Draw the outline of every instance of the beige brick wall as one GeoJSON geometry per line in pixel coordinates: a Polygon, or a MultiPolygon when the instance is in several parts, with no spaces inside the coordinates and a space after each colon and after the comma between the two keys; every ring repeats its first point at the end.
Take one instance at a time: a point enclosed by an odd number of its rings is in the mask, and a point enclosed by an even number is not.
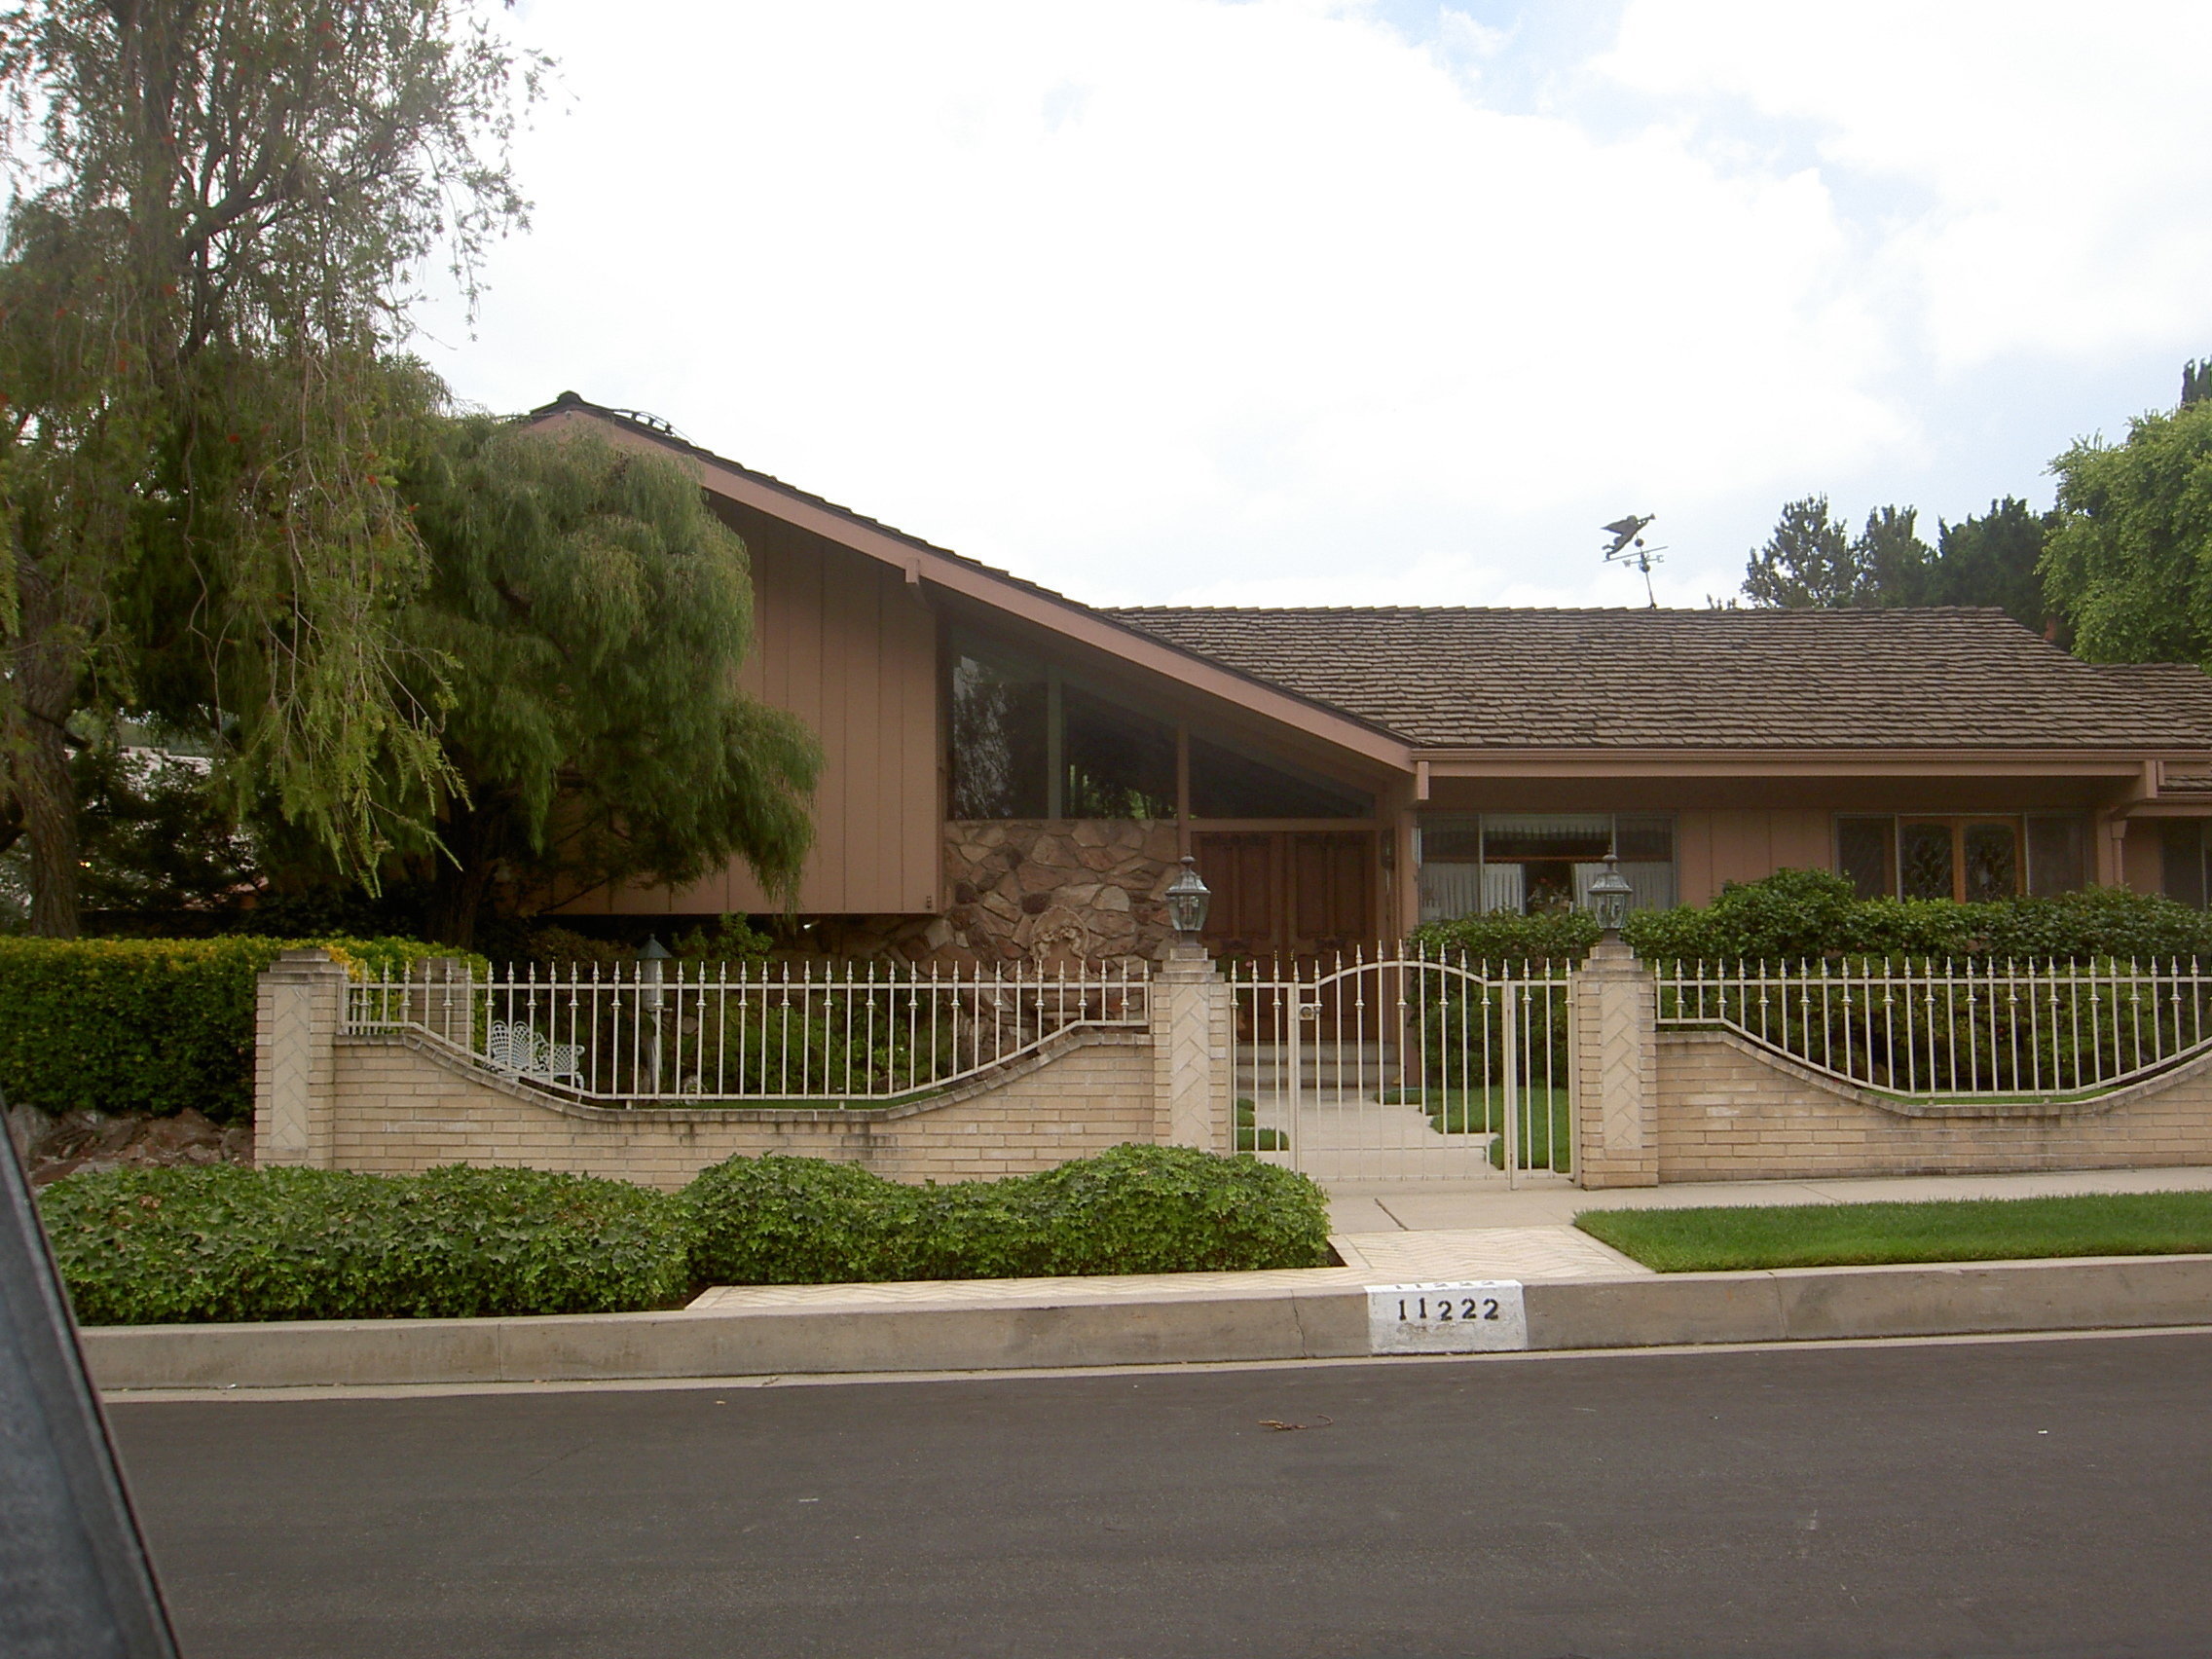
{"type": "Polygon", "coordinates": [[[1123,1143],[1154,1140],[1154,1064],[1146,1033],[1086,1030],[1011,1078],[917,1106],[855,1110],[693,1109],[610,1109],[566,1105],[483,1078],[415,1040],[354,1037],[337,1041],[331,1161],[335,1167],[391,1174],[461,1161],[618,1176],[664,1189],[682,1186],[697,1170],[735,1154],[790,1153],[861,1163],[891,1179],[948,1181],[1036,1171],[1123,1143]]]}
{"type": "Polygon", "coordinates": [[[1901,1109],[1862,1090],[1823,1082],[1811,1071],[1767,1056],[1731,1033],[1662,1031],[1658,1037],[1658,1176],[1664,1182],[2160,1166],[2212,1162],[2212,1056],[2203,1057],[2168,1076],[2123,1089],[2085,1107],[1901,1109]]]}

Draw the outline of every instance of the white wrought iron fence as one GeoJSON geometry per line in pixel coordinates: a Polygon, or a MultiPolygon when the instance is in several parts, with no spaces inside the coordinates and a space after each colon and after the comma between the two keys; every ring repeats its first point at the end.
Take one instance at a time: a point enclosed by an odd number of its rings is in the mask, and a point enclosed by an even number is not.
{"type": "Polygon", "coordinates": [[[1565,964],[1493,962],[1383,943],[1373,952],[1292,961],[1229,963],[1237,1035],[1235,1097],[1236,1137],[1240,1149],[1333,1182],[1483,1178],[1501,1171],[1512,1184],[1528,1171],[1569,1173],[1573,1136],[1568,1051],[1568,969],[1565,964]]]}
{"type": "Polygon", "coordinates": [[[1149,973],[1143,963],[1080,967],[1045,975],[1021,965],[919,974],[871,965],[701,965],[671,962],[619,967],[524,968],[487,978],[388,976],[355,982],[348,990],[347,1029],[356,1034],[413,1031],[464,1053],[487,1069],[578,1100],[616,1105],[881,1102],[935,1092],[1016,1060],[1074,1027],[1145,1027],[1149,1018],[1149,973]]]}
{"type": "Polygon", "coordinates": [[[2212,1044],[2212,977],[2194,960],[2073,962],[1892,961],[1844,959],[1724,964],[1677,963],[1659,973],[1660,1024],[1726,1028],[1833,1077],[1900,1097],[2057,1101],[2093,1096],[2175,1066],[2212,1044]]]}

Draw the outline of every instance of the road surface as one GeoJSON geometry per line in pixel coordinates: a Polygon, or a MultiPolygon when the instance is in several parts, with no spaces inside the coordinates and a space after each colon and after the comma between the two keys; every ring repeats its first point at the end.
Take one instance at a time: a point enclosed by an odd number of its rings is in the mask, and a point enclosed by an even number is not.
{"type": "Polygon", "coordinates": [[[552,1659],[556,1656],[1199,1656],[2090,1655],[2212,1654],[2212,1334],[1359,1365],[1162,1374],[305,1401],[118,1404],[111,1417],[189,1659],[552,1659]]]}

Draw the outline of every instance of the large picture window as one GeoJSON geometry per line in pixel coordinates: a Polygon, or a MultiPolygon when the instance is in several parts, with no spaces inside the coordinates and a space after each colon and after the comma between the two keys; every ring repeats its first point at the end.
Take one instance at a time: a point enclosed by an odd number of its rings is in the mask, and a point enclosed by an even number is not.
{"type": "Polygon", "coordinates": [[[1674,822],[1670,814],[1494,814],[1424,817],[1419,831],[1419,889],[1423,922],[1495,911],[1537,914],[1588,907],[1590,885],[1602,871],[1607,851],[1618,854],[1620,874],[1630,883],[1632,908],[1667,908],[1678,902],[1674,822]]]}
{"type": "MultiPolygon", "coordinates": [[[[949,669],[949,811],[954,819],[1173,819],[1179,810],[1179,735],[1176,723],[1145,712],[1053,666],[992,641],[956,635],[949,669]]],[[[1188,733],[1190,799],[1180,804],[1188,818],[1212,821],[1371,820],[1373,795],[1226,740],[1188,733]]]]}
{"type": "Polygon", "coordinates": [[[1968,903],[2078,891],[2086,884],[2086,825],[2080,814],[1984,815],[1846,815],[1836,820],[1836,867],[1861,898],[1897,897],[1968,903]]]}

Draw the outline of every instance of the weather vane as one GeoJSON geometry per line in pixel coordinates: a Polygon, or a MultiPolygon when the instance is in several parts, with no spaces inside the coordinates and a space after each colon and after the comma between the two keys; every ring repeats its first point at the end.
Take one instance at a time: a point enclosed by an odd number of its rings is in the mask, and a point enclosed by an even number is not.
{"type": "Polygon", "coordinates": [[[1651,571],[1662,559],[1663,548],[1647,548],[1641,533],[1653,520],[1654,515],[1631,515],[1602,527],[1613,539],[1603,555],[1606,563],[1618,562],[1641,572],[1645,580],[1648,604],[1657,608],[1651,581],[1651,571]]]}

